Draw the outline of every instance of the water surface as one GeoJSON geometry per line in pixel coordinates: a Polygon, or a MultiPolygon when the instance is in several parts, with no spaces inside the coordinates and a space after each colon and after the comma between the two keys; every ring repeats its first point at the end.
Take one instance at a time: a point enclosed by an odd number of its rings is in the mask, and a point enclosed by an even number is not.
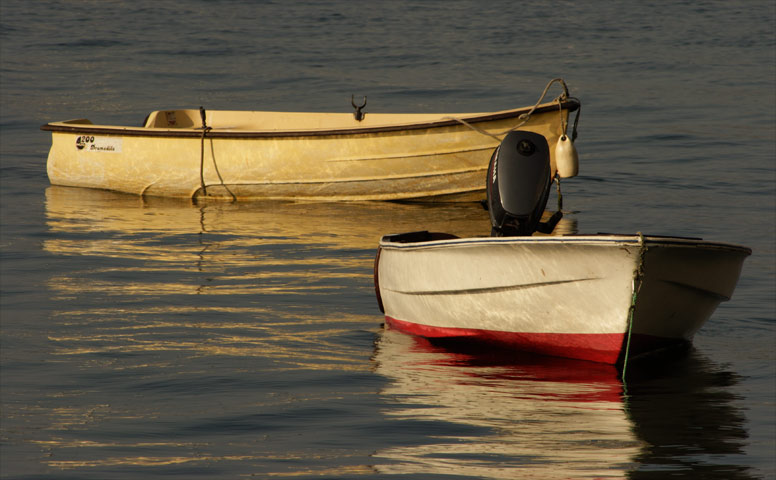
{"type": "Polygon", "coordinates": [[[78,2],[2,0],[0,14],[0,468],[3,478],[418,478],[774,478],[775,466],[776,178],[776,14],[773,2],[629,2],[607,5],[561,2],[399,1],[373,5],[349,2],[197,1],[178,3],[107,1],[78,2]],[[38,129],[45,122],[85,117],[97,123],[139,125],[150,111],[169,108],[239,109],[350,112],[350,95],[368,95],[367,112],[451,112],[488,111],[533,104],[548,80],[562,75],[583,105],[580,130],[581,176],[564,182],[565,229],[582,233],[609,232],[686,235],[752,247],[733,300],[720,306],[687,353],[633,369],[624,383],[614,368],[582,362],[480,352],[434,344],[383,329],[373,290],[372,267],[377,240],[384,234],[428,228],[463,235],[486,235],[488,216],[477,204],[435,205],[380,203],[193,203],[49,186],[44,167],[51,136],[38,129]]]}

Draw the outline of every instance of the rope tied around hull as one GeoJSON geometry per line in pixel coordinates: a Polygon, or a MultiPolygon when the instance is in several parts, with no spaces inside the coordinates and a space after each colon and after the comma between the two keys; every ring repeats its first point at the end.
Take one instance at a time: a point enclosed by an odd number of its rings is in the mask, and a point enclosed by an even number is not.
{"type": "Polygon", "coordinates": [[[204,145],[206,133],[213,128],[206,125],[206,113],[204,108],[200,105],[199,109],[202,122],[201,148],[200,151],[200,184],[204,195],[207,196],[206,185],[204,179],[204,145]]]}
{"type": "Polygon", "coordinates": [[[635,269],[632,282],[632,294],[631,301],[628,313],[628,324],[627,329],[625,351],[623,359],[622,373],[621,378],[625,385],[625,377],[627,366],[633,324],[633,320],[638,294],[640,290],[644,273],[644,258],[647,250],[645,243],[644,235],[638,231],[638,237],[639,249],[636,269],[635,269]]]}
{"type": "MultiPolygon", "coordinates": [[[[213,128],[206,125],[206,111],[201,105],[199,109],[202,122],[202,130],[200,150],[200,167],[199,171],[200,177],[200,186],[204,196],[208,196],[206,184],[204,178],[204,147],[206,135],[213,128]]],[[[225,184],[217,165],[213,148],[212,139],[211,141],[211,155],[215,171],[219,179],[220,183],[232,197],[232,201],[236,201],[237,199],[233,192],[225,184]]],[[[196,192],[194,192],[193,197],[196,197],[196,192]]]]}

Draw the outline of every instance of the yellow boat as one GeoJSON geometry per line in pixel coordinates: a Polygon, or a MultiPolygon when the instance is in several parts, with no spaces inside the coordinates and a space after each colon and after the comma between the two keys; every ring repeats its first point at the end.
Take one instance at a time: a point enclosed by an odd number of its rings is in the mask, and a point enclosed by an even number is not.
{"type": "Polygon", "coordinates": [[[46,169],[52,185],[96,188],[150,196],[231,199],[338,200],[465,199],[480,198],[485,187],[485,172],[491,155],[505,134],[517,128],[543,134],[551,146],[565,136],[570,112],[579,111],[580,102],[570,96],[563,80],[553,79],[535,106],[487,113],[447,114],[397,114],[365,113],[359,105],[354,113],[326,113],[206,110],[202,109],[163,110],[151,112],[141,127],[97,125],[86,119],[46,123],[40,129],[52,132],[52,144],[46,169]],[[559,82],[564,92],[553,101],[541,103],[553,82],[559,82]]]}

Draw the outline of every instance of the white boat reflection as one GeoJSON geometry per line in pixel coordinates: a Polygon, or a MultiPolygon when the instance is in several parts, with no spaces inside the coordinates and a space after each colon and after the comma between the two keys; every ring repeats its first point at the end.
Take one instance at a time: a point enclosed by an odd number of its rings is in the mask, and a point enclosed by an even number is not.
{"type": "Polygon", "coordinates": [[[546,357],[499,358],[498,354],[472,354],[437,347],[420,337],[411,337],[386,328],[378,342],[374,359],[377,371],[392,381],[382,394],[388,404],[395,404],[385,414],[400,421],[420,422],[426,426],[424,440],[435,439],[432,443],[394,447],[376,453],[378,471],[385,474],[450,475],[478,478],[593,478],[624,477],[633,465],[633,459],[640,453],[642,444],[635,435],[623,401],[622,385],[613,366],[546,357]]]}

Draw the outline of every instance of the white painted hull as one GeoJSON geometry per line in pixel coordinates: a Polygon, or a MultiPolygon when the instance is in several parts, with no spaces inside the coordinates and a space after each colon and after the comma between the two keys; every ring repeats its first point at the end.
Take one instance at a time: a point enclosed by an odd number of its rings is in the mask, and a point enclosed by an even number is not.
{"type": "Polygon", "coordinates": [[[204,137],[198,110],[153,111],[142,128],[95,125],[84,119],[49,123],[40,128],[53,133],[47,166],[48,176],[53,185],[97,188],[141,195],[194,198],[203,196],[230,199],[385,200],[437,197],[454,199],[482,197],[489,158],[505,132],[516,127],[544,135],[550,145],[554,145],[562,132],[562,122],[567,122],[569,112],[579,108],[577,101],[565,99],[560,110],[558,102],[539,105],[526,120],[530,108],[471,114],[369,114],[360,122],[352,114],[269,112],[208,111],[204,137]]]}
{"type": "Polygon", "coordinates": [[[745,257],[751,253],[747,248],[692,239],[619,235],[484,238],[454,239],[401,243],[385,236],[381,242],[376,265],[376,285],[388,324],[407,332],[430,337],[470,337],[539,353],[615,364],[629,347],[632,356],[676,341],[689,341],[721,302],[731,298],[745,257]]]}

